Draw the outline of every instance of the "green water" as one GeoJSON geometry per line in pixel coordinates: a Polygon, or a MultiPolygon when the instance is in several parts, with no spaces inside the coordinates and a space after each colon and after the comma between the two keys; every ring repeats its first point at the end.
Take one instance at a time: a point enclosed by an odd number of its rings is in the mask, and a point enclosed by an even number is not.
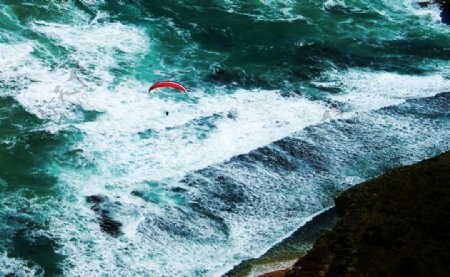
{"type": "Polygon", "coordinates": [[[334,193],[391,168],[416,161],[448,150],[448,108],[445,103],[431,108],[426,103],[392,112],[383,108],[402,104],[405,100],[423,99],[450,90],[450,28],[440,22],[438,6],[420,9],[415,1],[361,0],[309,1],[242,1],[232,0],[196,1],[104,1],[96,0],[24,1],[0,0],[0,276],[218,276],[244,260],[257,257],[301,225],[308,216],[329,207],[334,193]],[[102,216],[85,199],[92,195],[103,195],[102,211],[121,224],[121,235],[113,237],[98,227],[102,216]],[[348,119],[363,117],[342,135],[339,121],[328,125],[320,120],[334,102],[348,119]],[[161,80],[177,80],[189,89],[189,97],[164,89],[152,96],[147,94],[148,85],[161,80]],[[379,147],[377,135],[389,141],[381,150],[386,156],[351,149],[379,147]],[[289,140],[295,134],[311,147],[289,140]],[[290,193],[283,184],[299,183],[290,193]],[[342,171],[330,169],[342,160],[342,171]],[[351,132],[358,134],[359,141],[352,141],[351,132]],[[279,139],[288,146],[271,144],[279,139]],[[330,161],[314,165],[315,159],[330,161]],[[358,160],[356,165],[345,161],[358,160]]]}

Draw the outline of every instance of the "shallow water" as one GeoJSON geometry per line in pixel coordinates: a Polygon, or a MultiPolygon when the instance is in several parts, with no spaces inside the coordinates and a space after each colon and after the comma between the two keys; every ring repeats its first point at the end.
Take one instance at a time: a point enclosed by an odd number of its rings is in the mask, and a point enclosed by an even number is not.
{"type": "Polygon", "coordinates": [[[335,193],[396,167],[424,159],[449,149],[449,95],[441,92],[450,91],[450,28],[440,22],[438,7],[432,6],[420,10],[413,1],[362,0],[308,1],[237,1],[233,0],[201,1],[24,1],[0,0],[0,275],[15,274],[22,276],[104,276],[219,276],[244,260],[257,257],[294,231],[314,214],[331,206],[335,193]],[[167,79],[180,81],[189,89],[189,97],[169,90],[149,95],[147,89],[151,83],[167,79]],[[119,223],[119,233],[108,234],[100,225],[103,220],[119,223]],[[95,207],[86,197],[99,195],[103,201],[95,207]]]}

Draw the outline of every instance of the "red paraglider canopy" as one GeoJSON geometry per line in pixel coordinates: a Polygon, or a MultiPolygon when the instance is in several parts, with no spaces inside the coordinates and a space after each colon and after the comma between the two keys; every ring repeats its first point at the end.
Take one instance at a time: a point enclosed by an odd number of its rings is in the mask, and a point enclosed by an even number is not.
{"type": "Polygon", "coordinates": [[[167,87],[168,88],[172,88],[177,89],[187,94],[187,91],[185,87],[180,84],[176,82],[170,81],[163,81],[154,84],[150,87],[149,92],[150,92],[155,89],[159,88],[163,88],[167,87]]]}

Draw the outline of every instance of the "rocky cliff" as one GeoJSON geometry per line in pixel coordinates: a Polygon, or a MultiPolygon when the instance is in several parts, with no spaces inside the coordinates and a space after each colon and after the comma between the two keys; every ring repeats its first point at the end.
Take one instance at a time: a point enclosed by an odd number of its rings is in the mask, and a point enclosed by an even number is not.
{"type": "Polygon", "coordinates": [[[285,276],[297,276],[450,276],[450,151],[437,157],[409,166],[394,170],[378,178],[354,187],[336,198],[336,205],[340,218],[332,231],[323,235],[308,254],[297,262],[285,276]]]}

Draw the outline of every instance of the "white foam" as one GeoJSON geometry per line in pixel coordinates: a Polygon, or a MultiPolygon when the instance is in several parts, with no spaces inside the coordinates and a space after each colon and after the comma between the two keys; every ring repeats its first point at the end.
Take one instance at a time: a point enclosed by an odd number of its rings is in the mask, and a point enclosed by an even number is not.
{"type": "Polygon", "coordinates": [[[326,0],[328,1],[324,2],[323,6],[326,8],[328,8],[338,6],[346,7],[345,0],[326,0]]]}
{"type": "Polygon", "coordinates": [[[248,6],[254,5],[256,7],[253,9],[248,9],[247,5],[242,5],[241,1],[229,0],[223,0],[222,7],[228,12],[242,15],[247,16],[256,20],[261,21],[283,21],[290,22],[300,20],[307,20],[307,18],[303,16],[298,14],[294,14],[293,9],[299,4],[295,1],[287,0],[260,0],[258,1],[260,5],[257,5],[257,3],[252,3],[248,6]]]}
{"type": "Polygon", "coordinates": [[[326,75],[329,82],[316,82],[315,84],[320,86],[337,87],[344,92],[330,97],[330,99],[346,103],[350,105],[354,111],[367,111],[377,109],[388,106],[400,104],[407,99],[435,96],[436,94],[450,90],[450,80],[443,77],[443,73],[437,73],[433,75],[422,76],[408,75],[403,75],[395,73],[363,71],[355,69],[343,72],[330,72],[326,75]]]}
{"type": "MultiPolygon", "coordinates": [[[[34,50],[34,45],[30,42],[24,42],[20,43],[6,44],[0,43],[0,82],[5,85],[11,86],[17,90],[21,89],[25,85],[29,84],[31,80],[36,80],[37,76],[42,68],[42,64],[31,56],[31,54],[34,50]]],[[[2,91],[1,94],[6,93],[2,91]]]]}
{"type": "Polygon", "coordinates": [[[36,21],[30,26],[35,30],[51,38],[59,40],[62,45],[72,48],[76,52],[80,52],[86,55],[97,56],[96,53],[102,54],[103,57],[111,59],[112,51],[119,50],[128,53],[138,54],[147,51],[147,40],[143,30],[127,25],[120,23],[109,23],[101,24],[81,25],[77,26],[65,24],[52,23],[41,21],[36,21]]]}
{"type": "Polygon", "coordinates": [[[52,39],[58,40],[59,44],[71,50],[72,59],[82,67],[90,66],[90,70],[89,74],[91,79],[100,79],[106,85],[114,80],[108,69],[119,67],[118,62],[124,60],[136,59],[139,55],[148,51],[149,41],[144,31],[136,27],[120,24],[122,23],[112,23],[81,25],[51,23],[40,21],[35,21],[31,26],[32,29],[52,39]]]}
{"type": "Polygon", "coordinates": [[[62,117],[73,118],[72,110],[76,106],[80,106],[86,109],[90,108],[85,100],[92,94],[92,90],[99,86],[107,86],[114,79],[109,70],[117,65],[118,61],[134,58],[148,49],[148,40],[141,30],[134,27],[126,26],[119,23],[97,24],[77,26],[37,21],[30,25],[34,30],[43,34],[50,38],[58,40],[60,44],[72,50],[72,58],[87,72],[81,73],[79,68],[73,70],[61,69],[52,70],[38,62],[31,54],[33,47],[31,43],[25,43],[21,45],[6,45],[2,62],[9,66],[5,78],[13,78],[12,76],[25,76],[35,81],[29,84],[26,90],[22,91],[18,98],[25,108],[41,118],[48,118],[59,121],[62,117]],[[19,55],[12,55],[12,51],[17,51],[18,47],[22,47],[19,55]],[[74,72],[78,78],[71,78],[74,72]],[[115,52],[120,50],[123,54],[115,52]]]}
{"type": "Polygon", "coordinates": [[[274,91],[255,91],[251,92],[242,90],[231,95],[213,96],[202,94],[197,103],[165,101],[158,98],[153,98],[144,93],[136,94],[136,89],[121,87],[117,91],[113,100],[105,93],[97,92],[93,97],[88,99],[96,109],[106,111],[107,114],[98,121],[77,126],[87,134],[88,139],[84,148],[100,151],[110,152],[112,145],[121,145],[122,150],[112,154],[110,162],[106,162],[108,168],[119,162],[135,161],[131,169],[134,173],[129,175],[158,180],[172,176],[181,176],[186,172],[228,159],[235,155],[246,152],[281,138],[306,126],[320,122],[324,109],[323,105],[300,98],[283,98],[274,91]],[[196,140],[196,130],[187,130],[182,126],[192,120],[215,115],[222,114],[222,118],[217,123],[216,129],[204,140],[196,140]],[[149,129],[159,132],[159,137],[149,140],[136,140],[136,134],[149,129]],[[231,119],[226,116],[230,112],[237,113],[236,118],[231,119]],[[166,117],[163,111],[169,111],[170,116],[166,117]],[[175,128],[169,131],[165,128],[175,128]]]}
{"type": "Polygon", "coordinates": [[[44,272],[41,267],[35,266],[29,266],[27,261],[17,258],[13,258],[9,257],[7,252],[0,253],[0,275],[5,276],[9,275],[13,276],[44,276],[44,272]]]}
{"type": "Polygon", "coordinates": [[[394,1],[384,0],[386,3],[386,5],[393,5],[398,8],[402,12],[407,12],[411,14],[419,17],[423,19],[423,23],[428,24],[432,23],[435,24],[440,24],[441,20],[440,13],[441,13],[440,9],[437,4],[430,3],[427,7],[419,7],[418,2],[421,1],[413,0],[402,0],[394,1]]]}

